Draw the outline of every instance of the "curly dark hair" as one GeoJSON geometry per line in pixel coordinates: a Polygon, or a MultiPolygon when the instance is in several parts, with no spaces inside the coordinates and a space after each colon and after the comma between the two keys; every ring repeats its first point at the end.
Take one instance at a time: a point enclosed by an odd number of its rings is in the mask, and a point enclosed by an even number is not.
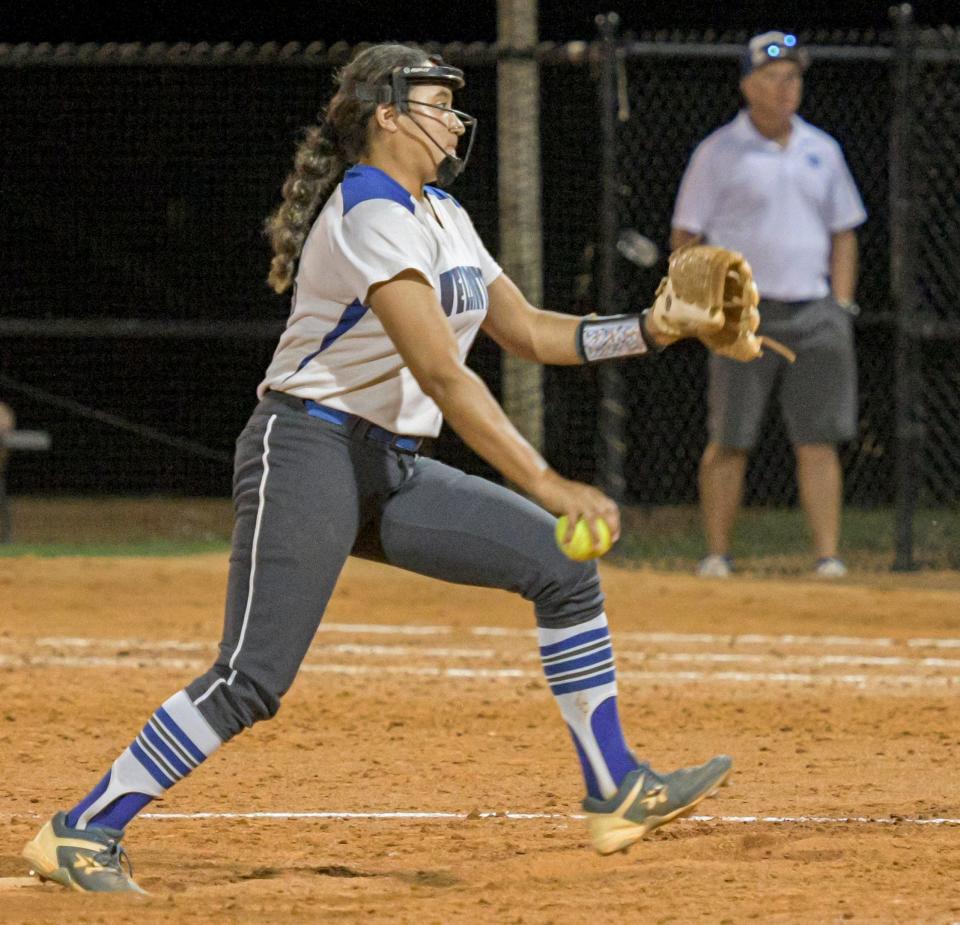
{"type": "Polygon", "coordinates": [[[295,266],[312,223],[348,168],[359,161],[367,149],[369,123],[376,109],[377,103],[357,99],[350,91],[356,83],[385,83],[395,67],[421,64],[428,57],[424,51],[402,44],[387,43],[370,46],[359,52],[336,76],[337,91],[325,108],[321,124],[306,127],[304,138],[296,150],[293,169],[282,186],[283,203],[266,219],[264,230],[272,245],[274,253],[267,282],[278,293],[283,293],[293,282],[295,266]]]}

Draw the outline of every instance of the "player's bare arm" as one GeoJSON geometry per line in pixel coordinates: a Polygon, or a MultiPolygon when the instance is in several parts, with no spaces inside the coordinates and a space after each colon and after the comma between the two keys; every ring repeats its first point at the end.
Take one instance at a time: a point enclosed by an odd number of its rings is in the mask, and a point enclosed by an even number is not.
{"type": "MultiPolygon", "coordinates": [[[[582,317],[540,309],[530,304],[516,285],[506,274],[502,274],[488,287],[489,303],[487,315],[482,328],[501,348],[513,355],[545,365],[575,365],[584,363],[586,359],[578,347],[582,317]]],[[[645,323],[643,340],[659,340],[651,331],[649,325],[645,323]]]]}
{"type": "Polygon", "coordinates": [[[529,303],[514,282],[506,274],[502,274],[488,287],[489,303],[487,316],[482,328],[501,348],[513,355],[545,365],[575,365],[583,362],[576,348],[576,332],[581,319],[576,316],[538,309],[529,303]]]}
{"type": "Polygon", "coordinates": [[[855,296],[858,267],[858,243],[855,231],[851,229],[833,233],[831,237],[830,273],[831,277],[832,294],[840,303],[853,303],[855,296]]]}
{"type": "Polygon", "coordinates": [[[438,404],[445,418],[466,443],[505,477],[553,513],[566,514],[573,524],[582,516],[591,524],[598,517],[606,521],[615,539],[620,535],[619,511],[615,503],[592,486],[565,479],[553,470],[515,428],[480,378],[460,361],[455,339],[432,287],[416,272],[408,271],[370,289],[367,300],[422,389],[438,404]]]}

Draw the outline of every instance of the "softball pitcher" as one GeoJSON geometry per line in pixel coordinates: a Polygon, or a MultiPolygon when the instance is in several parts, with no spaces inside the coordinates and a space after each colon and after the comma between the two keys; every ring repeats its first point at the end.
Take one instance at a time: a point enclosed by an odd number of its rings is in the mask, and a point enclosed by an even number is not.
{"type": "Polygon", "coordinates": [[[520,436],[484,385],[465,365],[466,354],[481,327],[507,351],[542,363],[573,364],[646,353],[659,334],[653,315],[585,319],[532,308],[483,246],[464,208],[442,189],[463,170],[471,147],[457,155],[462,136],[476,121],[452,108],[453,92],[464,85],[461,71],[406,45],[369,46],[342,70],[322,124],[308,130],[283,189],[283,202],[266,225],[275,252],[268,280],[278,293],[293,288],[290,318],[258,392],[259,401],[237,443],[233,491],[236,511],[222,642],[213,667],[163,703],[88,795],[47,822],[22,853],[38,875],[81,891],[139,891],[119,843],[130,820],[241,730],[275,715],[305,656],[347,556],[357,555],[449,581],[516,591],[534,604],[544,670],[572,736],[583,771],[593,844],[603,854],[624,848],[657,826],[688,811],[725,781],[732,762],[724,755],[696,767],[659,775],[632,755],[620,727],[611,643],[596,566],[566,558],[554,543],[555,514],[605,520],[614,539],[619,535],[618,507],[594,487],[561,478],[520,436]],[[417,454],[423,438],[436,436],[444,416],[468,444],[532,499],[417,454]]]}

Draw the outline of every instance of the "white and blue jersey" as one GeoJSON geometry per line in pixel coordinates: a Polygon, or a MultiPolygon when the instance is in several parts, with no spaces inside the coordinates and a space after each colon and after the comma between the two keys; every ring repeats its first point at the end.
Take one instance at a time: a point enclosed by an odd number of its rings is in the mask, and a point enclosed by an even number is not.
{"type": "Polygon", "coordinates": [[[865,209],[838,142],[826,133],[794,115],[790,137],[785,147],[759,133],[744,110],[737,117],[708,136],[696,149],[681,182],[671,226],[704,236],[707,243],[742,252],[750,263],[761,297],[791,302],[807,301],[828,296],[832,234],[857,227],[866,219],[865,209]]]}
{"type": "Polygon", "coordinates": [[[360,416],[392,432],[428,437],[438,435],[442,421],[440,409],[422,390],[373,311],[364,303],[371,287],[411,269],[421,274],[433,287],[459,345],[460,358],[464,360],[485,317],[488,303],[487,288],[502,272],[481,241],[466,211],[446,192],[427,186],[420,202],[387,174],[369,164],[352,167],[324,206],[306,239],[298,266],[290,317],[258,393],[262,397],[268,389],[282,391],[360,416]]]}

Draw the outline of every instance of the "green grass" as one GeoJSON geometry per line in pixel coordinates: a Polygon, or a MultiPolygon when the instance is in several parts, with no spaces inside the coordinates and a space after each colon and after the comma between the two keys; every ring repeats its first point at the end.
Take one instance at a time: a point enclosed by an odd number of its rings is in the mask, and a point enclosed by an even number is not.
{"type": "MultiPolygon", "coordinates": [[[[659,568],[690,570],[706,552],[698,508],[692,506],[627,510],[623,510],[623,534],[610,558],[622,565],[653,565],[659,568]]],[[[800,509],[747,507],[738,516],[730,552],[742,570],[770,573],[801,573],[809,570],[812,563],[809,535],[800,509]]],[[[849,508],[844,511],[839,554],[850,566],[862,570],[887,570],[893,564],[895,550],[894,515],[892,509],[869,509],[849,508]]],[[[914,521],[915,559],[922,568],[960,569],[960,510],[919,510],[914,521]]]]}
{"type": "MultiPolygon", "coordinates": [[[[203,553],[225,553],[229,548],[230,511],[227,502],[217,503],[205,517],[188,514],[196,508],[196,502],[183,502],[176,517],[169,514],[169,502],[148,502],[158,507],[131,515],[129,501],[116,502],[121,505],[104,527],[106,505],[102,500],[89,509],[81,508],[68,523],[58,511],[42,511],[43,532],[34,531],[35,541],[0,544],[0,558],[20,556],[54,557],[69,556],[186,556],[203,553]],[[82,537],[93,521],[101,524],[96,535],[87,540],[82,537]]],[[[651,566],[689,572],[706,551],[697,506],[691,506],[622,509],[623,536],[610,555],[610,562],[629,567],[651,566]]],[[[807,528],[799,509],[747,507],[738,518],[731,550],[740,570],[761,574],[805,574],[812,564],[807,528]]],[[[894,559],[894,515],[892,509],[845,509],[839,554],[857,571],[889,571],[894,559]]],[[[914,526],[916,563],[922,568],[960,570],[960,508],[918,511],[914,526]]]]}

